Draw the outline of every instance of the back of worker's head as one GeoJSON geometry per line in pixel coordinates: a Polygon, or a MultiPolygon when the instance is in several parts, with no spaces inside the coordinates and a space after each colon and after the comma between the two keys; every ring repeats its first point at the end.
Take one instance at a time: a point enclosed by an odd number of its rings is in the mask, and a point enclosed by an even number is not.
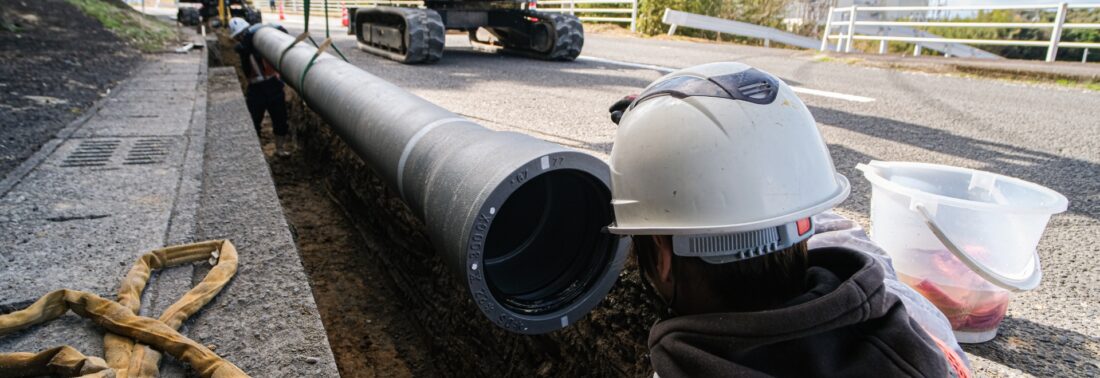
{"type": "Polygon", "coordinates": [[[828,150],[808,109],[786,84],[770,74],[739,63],[712,63],[680,70],[651,83],[622,114],[611,155],[613,204],[617,221],[608,228],[613,233],[631,235],[640,261],[647,259],[646,252],[668,250],[674,258],[649,262],[673,261],[672,271],[685,284],[715,287],[718,302],[754,286],[723,287],[748,282],[802,281],[800,270],[805,271],[805,240],[815,232],[810,217],[825,211],[844,200],[849,192],[848,180],[836,172],[828,150]]]}
{"type": "Polygon", "coordinates": [[[784,249],[752,258],[726,263],[717,264],[704,261],[700,258],[679,256],[670,250],[663,251],[671,242],[671,235],[633,235],[631,239],[631,248],[646,279],[647,284],[656,289],[669,306],[675,306],[678,313],[683,314],[718,312],[736,312],[759,311],[778,307],[804,291],[804,278],[807,267],[807,242],[803,241],[784,249]],[[662,254],[670,259],[666,263],[671,282],[662,282],[662,254]]]}

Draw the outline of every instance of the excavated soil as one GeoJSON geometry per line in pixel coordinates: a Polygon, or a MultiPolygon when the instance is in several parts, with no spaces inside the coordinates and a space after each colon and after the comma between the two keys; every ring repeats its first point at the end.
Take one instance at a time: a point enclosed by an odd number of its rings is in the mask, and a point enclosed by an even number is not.
{"type": "Polygon", "coordinates": [[[273,146],[269,127],[265,127],[264,146],[286,217],[292,228],[303,264],[309,276],[314,295],[342,377],[387,377],[438,376],[431,358],[427,332],[408,316],[414,309],[406,305],[394,287],[377,255],[362,238],[338,204],[330,198],[321,173],[298,155],[288,158],[272,157],[273,146]]]}

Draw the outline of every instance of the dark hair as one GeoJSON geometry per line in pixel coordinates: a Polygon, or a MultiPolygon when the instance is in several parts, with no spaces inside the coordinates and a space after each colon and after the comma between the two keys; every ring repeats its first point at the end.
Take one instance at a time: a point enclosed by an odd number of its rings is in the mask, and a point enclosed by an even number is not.
{"type": "MultiPolygon", "coordinates": [[[[757,311],[776,308],[804,291],[804,282],[807,265],[807,242],[803,241],[787,249],[748,259],[724,264],[712,264],[695,257],[686,257],[673,255],[671,270],[677,280],[678,291],[698,290],[702,292],[715,294],[721,308],[733,312],[757,311]]],[[[638,235],[632,237],[632,249],[636,254],[640,269],[647,270],[652,277],[656,266],[657,246],[652,236],[638,235]]],[[[671,246],[671,236],[655,236],[664,239],[671,246]]]]}

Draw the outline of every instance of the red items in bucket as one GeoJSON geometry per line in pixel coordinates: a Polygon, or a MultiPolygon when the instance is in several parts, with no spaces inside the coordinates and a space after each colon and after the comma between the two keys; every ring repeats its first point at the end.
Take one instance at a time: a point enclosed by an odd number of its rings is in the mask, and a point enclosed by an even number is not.
{"type": "MultiPolygon", "coordinates": [[[[939,271],[925,276],[935,276],[920,278],[899,273],[899,279],[915,289],[936,306],[949,320],[953,330],[964,332],[983,332],[995,330],[1003,319],[1011,297],[1009,292],[991,284],[973,272],[946,250],[939,251],[921,251],[921,256],[931,259],[931,265],[939,271]]],[[[985,254],[984,248],[970,246],[965,248],[969,254],[976,257],[985,254]]]]}

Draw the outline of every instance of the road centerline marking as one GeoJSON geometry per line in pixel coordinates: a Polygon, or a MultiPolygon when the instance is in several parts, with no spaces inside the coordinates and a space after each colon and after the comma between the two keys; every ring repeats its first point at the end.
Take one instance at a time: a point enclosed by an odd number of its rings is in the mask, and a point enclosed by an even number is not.
{"type": "MultiPolygon", "coordinates": [[[[843,100],[861,103],[875,102],[874,98],[829,91],[808,88],[797,86],[789,85],[794,92],[809,95],[843,100]]],[[[598,63],[610,64],[627,67],[653,70],[667,74],[676,71],[676,68],[654,65],[626,62],[603,58],[588,56],[580,56],[576,60],[598,63]]]]}

